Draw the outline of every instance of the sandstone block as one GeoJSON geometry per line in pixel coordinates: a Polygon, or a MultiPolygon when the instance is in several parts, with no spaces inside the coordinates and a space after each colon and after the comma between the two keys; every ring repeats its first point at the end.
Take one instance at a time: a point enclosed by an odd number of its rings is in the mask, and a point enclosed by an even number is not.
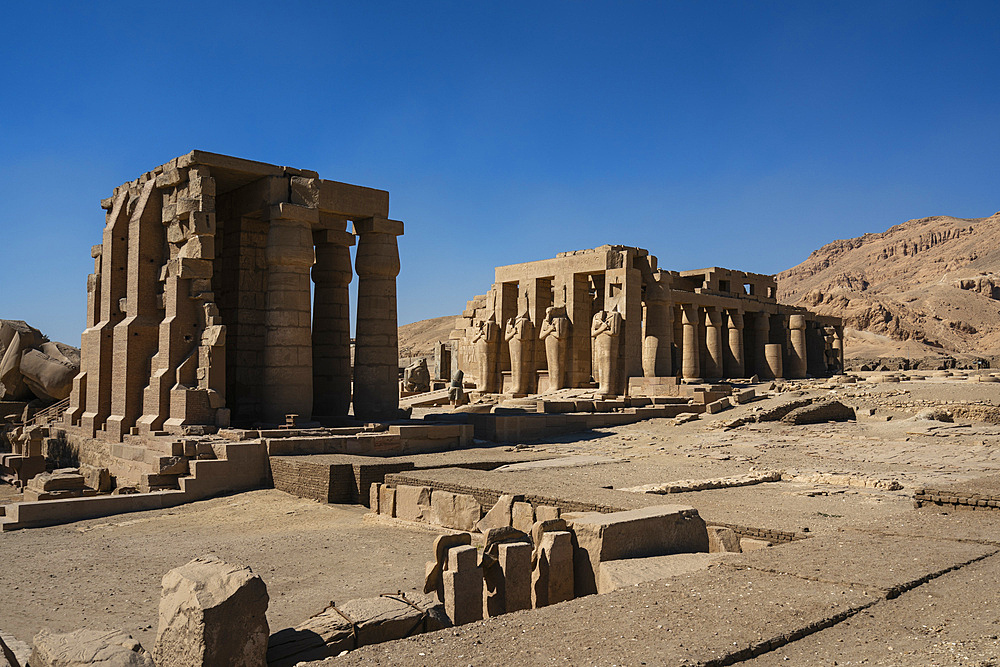
{"type": "Polygon", "coordinates": [[[797,408],[791,411],[782,418],[783,422],[800,425],[804,424],[821,423],[831,421],[847,421],[857,419],[854,409],[836,400],[828,400],[797,408]]]}
{"type": "Polygon", "coordinates": [[[79,470],[87,487],[102,492],[109,492],[111,489],[111,476],[108,468],[97,467],[87,464],[81,464],[79,470]]]}
{"type": "Polygon", "coordinates": [[[432,522],[438,525],[459,530],[474,531],[481,517],[481,507],[473,496],[466,494],[457,494],[445,491],[434,490],[431,497],[432,511],[432,522]]]}
{"type": "Polygon", "coordinates": [[[530,535],[535,520],[534,513],[534,509],[530,503],[524,502],[515,502],[512,506],[512,526],[516,529],[530,535]]]}
{"type": "Polygon", "coordinates": [[[374,514],[380,514],[380,489],[383,484],[376,482],[372,482],[369,488],[369,509],[374,514]]]}
{"type": "Polygon", "coordinates": [[[449,549],[447,559],[447,569],[443,574],[443,583],[445,612],[455,626],[483,619],[483,578],[482,569],[476,564],[477,550],[471,546],[460,546],[449,549]]]}
{"type": "Polygon", "coordinates": [[[572,513],[563,515],[576,537],[576,546],[574,550],[575,590],[577,596],[596,593],[601,563],[608,560],[708,551],[709,546],[706,525],[694,508],[678,505],[664,505],[614,513],[572,513]]]}
{"type": "Polygon", "coordinates": [[[57,634],[43,628],[35,637],[33,649],[28,664],[32,667],[82,667],[86,665],[100,665],[104,667],[154,667],[154,663],[148,652],[133,638],[122,630],[113,631],[79,630],[69,633],[57,634]]]}
{"type": "Polygon", "coordinates": [[[540,505],[535,508],[535,521],[540,522],[557,519],[561,517],[561,511],[559,507],[544,505],[540,505]]]}
{"type": "Polygon", "coordinates": [[[380,491],[379,505],[379,514],[390,517],[395,517],[395,489],[381,484],[380,491]]]}
{"type": "Polygon", "coordinates": [[[505,602],[505,611],[509,612],[531,608],[531,560],[532,546],[527,543],[509,543],[499,545],[499,562],[503,575],[503,594],[505,602]]]}
{"type": "Polygon", "coordinates": [[[431,497],[432,491],[430,487],[420,486],[397,485],[396,490],[396,517],[409,521],[424,522],[431,518],[431,497]]]}
{"type": "Polygon", "coordinates": [[[485,535],[490,529],[497,528],[512,526],[512,506],[514,502],[514,495],[501,495],[497,502],[477,524],[476,528],[485,535]]]}
{"type": "Polygon", "coordinates": [[[157,667],[252,667],[265,667],[269,632],[266,616],[268,596],[264,582],[248,568],[231,565],[212,557],[196,559],[167,573],[163,578],[157,639],[153,651],[157,667]]]}
{"type": "Polygon", "coordinates": [[[740,538],[740,546],[742,551],[745,552],[768,548],[772,546],[771,541],[743,537],[745,538],[740,538]]]}
{"type": "Polygon", "coordinates": [[[718,561],[719,556],[708,553],[691,553],[608,561],[602,564],[598,586],[599,593],[606,593],[622,588],[650,581],[656,581],[706,569],[713,563],[718,561]]]}
{"type": "Polygon", "coordinates": [[[574,551],[571,532],[566,531],[541,533],[538,548],[538,554],[531,577],[532,607],[537,608],[564,601],[574,599],[574,551]]]}

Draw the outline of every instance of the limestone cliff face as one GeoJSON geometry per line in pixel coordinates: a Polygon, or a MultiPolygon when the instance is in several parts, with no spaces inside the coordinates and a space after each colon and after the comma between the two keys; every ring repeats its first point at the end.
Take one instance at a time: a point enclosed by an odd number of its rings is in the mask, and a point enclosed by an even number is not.
{"type": "Polygon", "coordinates": [[[986,218],[967,219],[939,216],[907,221],[883,232],[829,243],[812,253],[803,263],[778,274],[779,302],[807,307],[819,313],[844,317],[848,327],[900,341],[910,341],[943,351],[963,353],[995,353],[1000,342],[1000,212],[986,218]]]}

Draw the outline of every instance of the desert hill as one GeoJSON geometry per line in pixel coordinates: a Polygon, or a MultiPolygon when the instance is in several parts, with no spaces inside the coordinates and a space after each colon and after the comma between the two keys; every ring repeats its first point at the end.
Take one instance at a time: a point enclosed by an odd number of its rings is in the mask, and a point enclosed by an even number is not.
{"type": "Polygon", "coordinates": [[[406,359],[433,355],[434,344],[440,341],[447,342],[451,333],[454,329],[458,314],[423,320],[398,327],[399,355],[401,359],[406,359]]]}
{"type": "Polygon", "coordinates": [[[847,343],[850,357],[865,352],[870,356],[921,356],[930,352],[982,355],[995,354],[1000,340],[1000,213],[987,218],[965,219],[941,216],[906,221],[883,232],[830,243],[813,252],[803,263],[778,274],[779,300],[785,303],[804,306],[816,312],[844,317],[848,327],[857,331],[847,343]]]}

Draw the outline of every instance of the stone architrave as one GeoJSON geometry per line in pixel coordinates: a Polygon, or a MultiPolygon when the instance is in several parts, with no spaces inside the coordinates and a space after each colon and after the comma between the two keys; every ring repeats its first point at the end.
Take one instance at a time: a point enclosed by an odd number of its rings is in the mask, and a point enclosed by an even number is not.
{"type": "Polygon", "coordinates": [[[167,573],[162,580],[162,594],[159,610],[159,626],[153,654],[157,667],[265,667],[269,632],[266,616],[268,596],[264,582],[248,568],[231,565],[212,557],[196,559],[167,573]]]}
{"type": "Polygon", "coordinates": [[[623,330],[623,319],[620,313],[616,309],[611,311],[602,310],[595,314],[592,323],[591,332],[595,353],[595,361],[600,384],[599,394],[607,395],[622,395],[622,368],[620,363],[619,354],[620,337],[623,330]]]}
{"type": "Polygon", "coordinates": [[[533,333],[533,325],[526,311],[516,317],[509,320],[505,329],[505,339],[508,343],[511,361],[512,389],[513,394],[522,396],[531,393],[532,385],[531,381],[534,370],[532,345],[533,333]]]}
{"type": "Polygon", "coordinates": [[[567,387],[568,357],[570,329],[570,323],[563,308],[549,307],[540,326],[539,339],[544,342],[549,384],[547,388],[551,391],[567,387]]]}
{"type": "Polygon", "coordinates": [[[473,348],[476,361],[477,379],[480,392],[485,393],[495,393],[499,391],[497,384],[497,359],[499,351],[500,329],[495,318],[495,314],[491,314],[488,319],[480,320],[476,323],[476,332],[472,340],[473,348]]]}

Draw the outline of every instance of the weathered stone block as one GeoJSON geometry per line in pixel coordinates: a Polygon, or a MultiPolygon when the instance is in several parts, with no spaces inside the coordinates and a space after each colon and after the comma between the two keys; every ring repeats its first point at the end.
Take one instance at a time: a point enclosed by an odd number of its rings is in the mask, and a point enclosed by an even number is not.
{"type": "Polygon", "coordinates": [[[720,526],[708,526],[707,529],[710,553],[741,553],[740,538],[732,529],[720,526]]]}
{"type": "Polygon", "coordinates": [[[454,625],[460,625],[482,619],[483,613],[483,571],[477,564],[477,549],[471,546],[460,546],[449,549],[447,557],[447,569],[443,573],[444,604],[446,613],[454,625]]]}
{"type": "Polygon", "coordinates": [[[43,628],[35,637],[33,649],[28,664],[32,667],[80,667],[92,665],[100,665],[108,667],[154,667],[153,660],[147,651],[133,638],[126,632],[119,630],[112,631],[80,630],[59,635],[43,628]]]}
{"type": "Polygon", "coordinates": [[[694,508],[678,505],[664,505],[608,514],[593,512],[564,514],[562,518],[566,520],[576,537],[576,546],[574,551],[575,591],[577,596],[596,593],[601,562],[629,558],[696,552],[707,552],[709,547],[706,525],[694,508]]]}
{"type": "Polygon", "coordinates": [[[395,489],[382,484],[380,488],[379,509],[379,513],[384,516],[393,517],[395,516],[395,489]]]}
{"type": "Polygon", "coordinates": [[[445,491],[434,490],[431,497],[432,509],[432,522],[438,525],[459,530],[474,531],[481,517],[481,507],[473,496],[466,494],[457,494],[445,491]]]}
{"type": "Polygon", "coordinates": [[[524,502],[515,502],[512,506],[512,525],[515,529],[520,530],[529,535],[535,520],[534,509],[530,503],[524,502]]]}
{"type": "Polygon", "coordinates": [[[537,547],[538,553],[531,577],[532,587],[532,607],[537,608],[572,599],[574,595],[574,551],[571,532],[566,531],[542,533],[537,547]]]}
{"type": "Polygon", "coordinates": [[[268,595],[263,581],[248,568],[231,565],[212,557],[203,557],[168,572],[163,578],[157,638],[153,653],[157,667],[252,667],[265,667],[269,630],[266,617],[268,595]]]}
{"type": "Polygon", "coordinates": [[[396,517],[409,521],[426,522],[431,518],[431,499],[432,491],[430,487],[420,486],[397,485],[396,490],[396,517]]]}

